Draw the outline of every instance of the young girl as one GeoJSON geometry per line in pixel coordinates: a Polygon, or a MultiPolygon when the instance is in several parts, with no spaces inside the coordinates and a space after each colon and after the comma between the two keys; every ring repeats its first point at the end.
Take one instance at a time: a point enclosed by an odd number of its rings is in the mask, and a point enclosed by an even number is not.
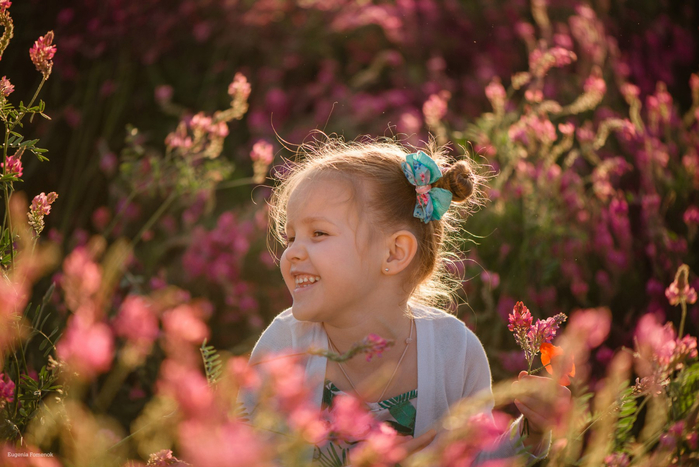
{"type": "MultiPolygon", "coordinates": [[[[264,332],[251,353],[250,365],[264,365],[266,355],[284,350],[318,348],[344,353],[356,342],[373,333],[396,342],[369,363],[361,357],[338,363],[319,356],[308,356],[305,362],[306,380],[312,389],[319,411],[328,411],[336,394],[347,393],[358,397],[378,420],[387,422],[406,438],[402,445],[409,455],[432,443],[439,428],[437,423],[455,402],[483,391],[491,392],[491,376],[485,351],[477,337],[455,316],[429,306],[449,293],[444,278],[449,233],[456,230],[459,213],[465,215],[481,203],[480,188],[483,180],[465,160],[448,165],[445,155],[436,149],[411,153],[395,142],[364,142],[346,143],[330,138],[287,172],[270,201],[275,233],[286,245],[280,261],[281,272],[294,301],[292,307],[279,314],[264,332]],[[397,400],[406,405],[399,412],[388,410],[397,400]]],[[[543,435],[552,416],[549,404],[530,396],[516,403],[528,420],[530,433],[524,442],[541,456],[549,449],[543,435]]],[[[522,440],[505,436],[497,449],[482,454],[482,459],[514,456],[522,440]]],[[[347,454],[349,446],[316,445],[313,459],[327,458],[328,449],[347,454]]],[[[251,395],[244,400],[248,414],[254,414],[255,399],[251,395]]],[[[547,385],[547,378],[519,375],[535,384],[547,385]]],[[[558,398],[570,397],[562,386],[558,398]]]]}

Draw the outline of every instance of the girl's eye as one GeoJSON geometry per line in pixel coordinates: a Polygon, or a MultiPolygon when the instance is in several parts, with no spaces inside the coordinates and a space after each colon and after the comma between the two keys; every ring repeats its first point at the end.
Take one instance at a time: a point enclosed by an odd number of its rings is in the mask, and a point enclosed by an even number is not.
{"type": "Polygon", "coordinates": [[[295,237],[285,237],[284,240],[284,245],[288,247],[295,239],[295,237]]]}
{"type": "Polygon", "coordinates": [[[321,237],[319,236],[327,235],[327,233],[320,231],[315,231],[314,233],[314,237],[321,237]]]}

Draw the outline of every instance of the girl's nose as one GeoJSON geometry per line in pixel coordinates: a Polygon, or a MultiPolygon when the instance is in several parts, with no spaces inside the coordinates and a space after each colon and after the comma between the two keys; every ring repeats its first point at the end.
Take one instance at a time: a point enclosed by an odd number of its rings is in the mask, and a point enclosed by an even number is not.
{"type": "Polygon", "coordinates": [[[286,252],[287,259],[290,261],[296,261],[305,259],[307,255],[306,249],[301,242],[297,241],[291,243],[287,249],[286,252]]]}

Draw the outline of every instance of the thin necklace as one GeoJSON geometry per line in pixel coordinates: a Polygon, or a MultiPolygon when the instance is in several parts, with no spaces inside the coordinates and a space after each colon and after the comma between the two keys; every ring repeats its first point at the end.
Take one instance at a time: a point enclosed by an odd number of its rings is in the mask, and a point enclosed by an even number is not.
{"type": "MultiPolygon", "coordinates": [[[[406,345],[401,357],[398,362],[386,386],[376,402],[381,402],[384,394],[390,385],[403,359],[412,340],[414,320],[415,319],[411,319],[410,328],[410,332],[409,337],[405,339],[406,345]]],[[[357,395],[360,395],[354,384],[345,370],[341,362],[337,362],[339,367],[348,381],[351,386],[357,395]]],[[[326,333],[329,342],[336,353],[341,354],[338,348],[336,347],[327,333],[326,333]]]]}

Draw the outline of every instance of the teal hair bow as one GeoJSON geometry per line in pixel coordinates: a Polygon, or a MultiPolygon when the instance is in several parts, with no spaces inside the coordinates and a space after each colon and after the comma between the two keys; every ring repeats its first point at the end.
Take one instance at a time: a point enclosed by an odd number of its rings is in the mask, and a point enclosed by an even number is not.
{"type": "Polygon", "coordinates": [[[452,200],[452,193],[448,190],[430,186],[435,182],[440,179],[442,175],[438,166],[435,161],[422,151],[407,155],[406,161],[401,163],[402,168],[405,175],[409,182],[416,187],[417,197],[417,202],[414,211],[414,217],[418,218],[427,223],[433,220],[439,220],[447,212],[452,200]]]}

